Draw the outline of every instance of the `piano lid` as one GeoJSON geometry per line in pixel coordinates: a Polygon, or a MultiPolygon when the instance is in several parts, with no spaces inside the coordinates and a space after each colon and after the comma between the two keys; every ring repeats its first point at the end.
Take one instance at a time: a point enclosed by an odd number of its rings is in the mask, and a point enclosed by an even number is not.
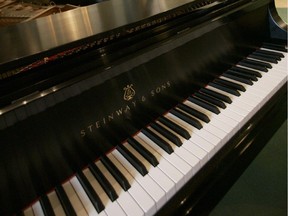
{"type": "MultiPolygon", "coordinates": [[[[85,7],[81,7],[68,11],[40,18],[11,26],[4,27],[0,29],[0,45],[1,49],[0,56],[0,66],[5,64],[11,62],[31,56],[39,55],[41,53],[67,45],[77,41],[81,41],[90,37],[141,21],[184,5],[189,3],[200,2],[204,0],[199,1],[187,0],[180,0],[176,1],[170,0],[118,0],[116,1],[106,1],[85,7]]],[[[203,5],[197,6],[202,7],[203,5]]]]}

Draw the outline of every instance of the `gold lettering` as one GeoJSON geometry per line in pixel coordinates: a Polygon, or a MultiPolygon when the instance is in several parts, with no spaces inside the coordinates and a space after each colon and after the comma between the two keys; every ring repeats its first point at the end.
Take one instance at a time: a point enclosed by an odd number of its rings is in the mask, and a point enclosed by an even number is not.
{"type": "Polygon", "coordinates": [[[84,129],[80,131],[81,138],[82,136],[83,138],[86,134],[86,133],[84,129]]]}
{"type": "Polygon", "coordinates": [[[87,127],[90,132],[92,132],[92,129],[93,125],[90,125],[87,127]]]}
{"type": "Polygon", "coordinates": [[[95,125],[97,129],[101,127],[100,121],[96,121],[98,122],[95,122],[95,125]]]}
{"type": "Polygon", "coordinates": [[[166,84],[162,84],[161,87],[162,90],[165,90],[166,88],[166,84]]]}
{"type": "MultiPolygon", "coordinates": [[[[147,99],[147,97],[143,95],[143,96],[138,97],[138,99],[131,100],[121,107],[119,109],[115,110],[109,114],[101,117],[99,121],[95,121],[94,123],[87,126],[87,128],[80,130],[80,136],[82,137],[87,136],[87,133],[91,132],[91,133],[100,128],[104,125],[106,125],[113,121],[114,119],[130,112],[131,110],[132,109],[138,107],[137,103],[144,103],[147,99]]],[[[148,92],[148,98],[151,97],[157,96],[159,94],[172,86],[172,84],[169,80],[157,86],[150,90],[150,95],[148,92]]]]}
{"type": "Polygon", "coordinates": [[[116,114],[119,116],[123,114],[123,112],[122,108],[118,110],[116,110],[116,114]]]}
{"type": "Polygon", "coordinates": [[[126,112],[131,110],[129,106],[127,104],[126,107],[124,111],[126,112]]]}
{"type": "Polygon", "coordinates": [[[108,121],[112,121],[114,118],[113,112],[112,114],[108,116],[108,121]]]}

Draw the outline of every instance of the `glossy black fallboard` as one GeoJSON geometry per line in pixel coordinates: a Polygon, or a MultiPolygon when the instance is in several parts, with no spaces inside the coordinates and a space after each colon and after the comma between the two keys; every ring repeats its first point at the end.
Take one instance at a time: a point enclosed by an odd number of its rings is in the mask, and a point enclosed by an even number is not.
{"type": "MultiPolygon", "coordinates": [[[[0,196],[0,213],[5,215],[20,210],[41,195],[46,193],[57,185],[64,181],[77,171],[107,152],[142,128],[154,119],[200,88],[204,86],[215,77],[236,63],[254,47],[260,46],[263,40],[268,38],[268,25],[267,6],[256,3],[240,9],[236,13],[220,19],[218,24],[208,22],[200,28],[191,29],[137,53],[113,64],[111,68],[101,68],[89,69],[89,76],[72,83],[59,90],[10,111],[0,116],[1,157],[0,168],[0,192],[6,196],[0,196]]],[[[84,61],[83,68],[87,69],[84,61]]],[[[70,69],[68,64],[66,71],[70,69]]]]}

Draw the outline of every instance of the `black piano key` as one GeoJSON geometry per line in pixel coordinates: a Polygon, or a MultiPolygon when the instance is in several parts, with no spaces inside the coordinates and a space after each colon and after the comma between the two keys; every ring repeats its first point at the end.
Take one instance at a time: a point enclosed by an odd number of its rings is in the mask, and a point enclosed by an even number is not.
{"type": "Polygon", "coordinates": [[[203,127],[201,123],[196,119],[191,116],[190,116],[179,110],[173,109],[171,110],[170,111],[170,112],[179,118],[185,121],[196,128],[200,130],[203,127]]]}
{"type": "Polygon", "coordinates": [[[262,77],[262,74],[260,72],[252,70],[250,70],[246,68],[242,68],[237,66],[233,66],[232,68],[231,66],[231,71],[239,72],[240,75],[245,76],[245,77],[250,79],[254,81],[257,81],[258,80],[257,77],[260,78],[262,77]]]}
{"type": "Polygon", "coordinates": [[[239,65],[254,69],[265,72],[268,72],[268,69],[266,67],[256,64],[250,63],[249,61],[243,60],[238,63],[239,65]]]}
{"type": "Polygon", "coordinates": [[[248,79],[242,78],[232,73],[224,72],[226,73],[224,73],[221,75],[230,79],[244,83],[244,84],[253,85],[253,82],[252,81],[248,79]]]}
{"type": "MultiPolygon", "coordinates": [[[[181,103],[177,105],[177,107],[194,116],[207,123],[210,121],[209,117],[207,115],[200,112],[199,111],[192,108],[184,104],[181,103]]],[[[195,93],[195,94],[197,97],[199,93],[195,93]]]]}
{"type": "MultiPolygon", "coordinates": [[[[213,104],[224,109],[226,108],[225,102],[224,104],[221,100],[219,100],[214,97],[212,97],[208,95],[204,94],[200,92],[196,92],[194,95],[205,101],[209,101],[208,102],[213,104]]],[[[210,120],[207,122],[206,122],[207,124],[210,120]]]]}
{"type": "Polygon", "coordinates": [[[211,82],[208,84],[218,89],[234,95],[236,96],[240,96],[240,94],[237,90],[229,88],[229,87],[213,82],[211,82]]]}
{"type": "MultiPolygon", "coordinates": [[[[261,52],[261,50],[257,50],[251,54],[259,56],[269,59],[270,59],[277,62],[275,63],[277,64],[280,60],[281,62],[281,55],[280,56],[278,55],[272,54],[274,53],[265,52],[261,52]]],[[[283,53],[279,53],[281,54],[283,53]]]]}
{"type": "Polygon", "coordinates": [[[258,78],[254,75],[249,74],[242,71],[238,71],[233,69],[229,70],[228,70],[223,73],[224,74],[230,74],[235,76],[241,78],[241,80],[247,80],[245,81],[250,82],[252,83],[251,86],[253,83],[254,80],[254,82],[258,81],[258,78]]]}
{"type": "Polygon", "coordinates": [[[253,54],[248,55],[248,57],[256,59],[263,61],[265,61],[271,63],[277,64],[278,62],[276,58],[267,56],[267,55],[256,54],[252,53],[253,54]]]}
{"type": "Polygon", "coordinates": [[[80,172],[76,174],[76,176],[79,181],[81,185],[85,191],[91,202],[95,208],[98,213],[99,213],[104,210],[105,207],[104,206],[101,200],[86,177],[82,172],[80,172]]]}
{"type": "Polygon", "coordinates": [[[149,151],[145,148],[136,140],[132,138],[128,138],[127,141],[130,145],[142,155],[149,163],[155,167],[159,164],[159,163],[155,156],[149,151]]]}
{"type": "Polygon", "coordinates": [[[262,47],[265,48],[274,50],[283,52],[287,52],[287,48],[286,50],[285,45],[276,44],[270,43],[263,43],[262,47]]]}
{"type": "Polygon", "coordinates": [[[65,191],[61,185],[55,188],[56,193],[62,205],[64,212],[65,210],[66,215],[76,216],[77,215],[67,195],[65,191]]]}
{"type": "Polygon", "coordinates": [[[49,216],[55,216],[55,214],[52,207],[50,202],[47,196],[45,195],[44,195],[40,197],[39,201],[41,205],[44,215],[49,216]]]}
{"type": "Polygon", "coordinates": [[[116,147],[116,148],[131,164],[142,176],[145,176],[148,172],[146,168],[143,163],[130,152],[126,147],[121,144],[116,147]]]}
{"type": "Polygon", "coordinates": [[[277,55],[273,55],[273,53],[263,52],[260,51],[259,53],[259,50],[257,50],[253,52],[252,55],[260,56],[265,58],[270,59],[277,62],[281,60],[281,56],[277,55]]]}
{"type": "MultiPolygon", "coordinates": [[[[284,55],[281,53],[268,50],[256,50],[255,53],[257,53],[269,55],[280,58],[284,58],[284,55]]],[[[281,59],[276,59],[279,60],[281,59]]]]}
{"type": "Polygon", "coordinates": [[[207,103],[200,99],[198,99],[192,96],[189,96],[188,99],[190,101],[210,111],[216,114],[219,114],[220,112],[220,110],[215,106],[211,104],[207,103]]]}
{"type": "Polygon", "coordinates": [[[254,55],[269,59],[273,60],[271,61],[277,61],[275,62],[279,63],[277,62],[281,60],[281,57],[279,56],[274,55],[260,52],[256,51],[255,51],[250,55],[254,55]]]}
{"type": "Polygon", "coordinates": [[[213,81],[215,82],[226,86],[234,89],[237,90],[244,92],[247,90],[245,89],[244,86],[241,85],[236,83],[230,82],[230,81],[219,78],[217,78],[213,81]]]}
{"type": "Polygon", "coordinates": [[[141,130],[141,132],[151,139],[151,140],[166,152],[169,154],[172,154],[174,151],[172,147],[171,147],[169,143],[168,143],[160,137],[154,133],[150,130],[146,128],[145,128],[141,130]]]}
{"type": "Polygon", "coordinates": [[[118,169],[110,160],[107,156],[102,156],[100,159],[101,161],[113,176],[125,191],[127,191],[131,186],[128,181],[125,177],[118,169]]]}
{"type": "Polygon", "coordinates": [[[200,91],[201,92],[205,94],[209,95],[225,102],[229,104],[233,103],[232,102],[231,98],[230,98],[227,96],[217,92],[213,91],[209,89],[203,88],[201,88],[200,91]]]}
{"type": "Polygon", "coordinates": [[[161,134],[172,142],[179,147],[183,144],[182,143],[180,139],[174,134],[169,131],[165,128],[164,128],[160,125],[156,123],[151,123],[150,126],[155,130],[161,134]]]}
{"type": "Polygon", "coordinates": [[[161,117],[158,118],[159,122],[160,122],[169,128],[177,133],[183,137],[188,140],[192,137],[191,136],[187,130],[179,126],[173,122],[168,119],[161,116],[161,117]]]}
{"type": "Polygon", "coordinates": [[[242,60],[248,63],[257,65],[267,68],[271,69],[272,67],[273,66],[269,63],[255,60],[251,59],[244,59],[242,60]]]}
{"type": "Polygon", "coordinates": [[[89,169],[93,175],[97,180],[104,190],[112,202],[118,198],[118,196],[116,192],[110,183],[97,166],[93,163],[89,164],[88,167],[89,169]]]}

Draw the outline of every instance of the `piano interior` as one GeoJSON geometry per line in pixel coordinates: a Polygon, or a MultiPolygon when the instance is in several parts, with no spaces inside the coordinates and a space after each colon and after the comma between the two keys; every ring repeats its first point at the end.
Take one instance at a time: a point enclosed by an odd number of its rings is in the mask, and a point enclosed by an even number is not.
{"type": "Polygon", "coordinates": [[[27,1],[0,0],[0,95],[0,137],[1,141],[0,162],[0,215],[184,215],[206,215],[265,145],[267,141],[287,118],[287,25],[278,17],[273,1],[265,0],[162,0],[52,1],[27,1]]]}

